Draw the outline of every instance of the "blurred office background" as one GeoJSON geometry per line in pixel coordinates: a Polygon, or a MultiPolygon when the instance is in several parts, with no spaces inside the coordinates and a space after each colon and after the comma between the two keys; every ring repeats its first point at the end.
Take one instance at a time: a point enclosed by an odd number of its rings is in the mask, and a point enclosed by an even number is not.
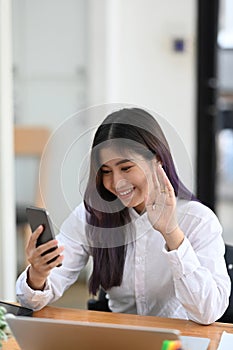
{"type": "MultiPolygon", "coordinates": [[[[145,0],[41,0],[0,0],[1,17],[9,22],[1,25],[1,46],[0,61],[3,67],[6,59],[6,46],[9,51],[7,67],[12,68],[12,90],[11,108],[7,111],[12,118],[12,128],[25,126],[47,128],[53,136],[78,112],[77,135],[98,122],[94,113],[79,113],[89,108],[101,111],[100,106],[115,103],[127,103],[144,107],[163,116],[176,131],[184,146],[191,164],[189,181],[194,192],[217,213],[224,229],[223,235],[226,242],[233,244],[232,219],[233,205],[233,5],[231,0],[208,1],[186,0],[145,0]]],[[[25,261],[24,249],[25,243],[21,227],[7,226],[8,214],[4,212],[6,197],[1,193],[1,228],[0,234],[1,256],[0,276],[0,298],[13,298],[12,282],[9,281],[9,290],[2,287],[9,274],[16,277],[24,267],[25,261]],[[8,247],[17,258],[9,265],[9,257],[6,251],[8,247]]],[[[38,157],[18,157],[14,155],[14,161],[8,167],[13,173],[11,185],[8,174],[8,185],[14,206],[33,204],[38,185],[38,157]]],[[[65,191],[69,199],[69,206],[61,204],[59,195],[48,189],[48,208],[56,218],[57,229],[69,212],[82,199],[79,191],[73,189],[73,162],[66,167],[65,191]]],[[[73,295],[69,295],[59,303],[64,306],[82,307],[73,295]]],[[[1,107],[1,136],[5,130],[4,125],[9,122],[5,109],[1,107]]],[[[76,161],[81,162],[89,146],[84,140],[76,161]]],[[[1,164],[1,189],[6,188],[3,176],[6,176],[4,158],[1,164]]],[[[85,286],[87,272],[83,272],[80,287],[84,292],[84,298],[88,297],[85,286]]],[[[5,86],[1,83],[0,102],[4,106],[5,86]]],[[[49,177],[55,180],[56,174],[48,167],[49,177]]],[[[69,141],[70,135],[64,133],[63,137],[69,141]]]]}

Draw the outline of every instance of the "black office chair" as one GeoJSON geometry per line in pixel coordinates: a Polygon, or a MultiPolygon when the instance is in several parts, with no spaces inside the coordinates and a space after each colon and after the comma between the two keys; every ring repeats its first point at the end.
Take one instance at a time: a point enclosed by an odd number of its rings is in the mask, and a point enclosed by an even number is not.
{"type": "MultiPolygon", "coordinates": [[[[229,276],[230,276],[231,282],[233,285],[233,246],[226,244],[225,245],[225,259],[229,276]]],[[[233,323],[233,290],[231,290],[231,292],[229,300],[229,305],[227,309],[223,315],[218,321],[219,322],[229,323],[233,323]]]]}
{"type": "Polygon", "coordinates": [[[111,311],[108,305],[108,300],[106,297],[106,292],[101,288],[100,288],[97,299],[89,299],[87,303],[87,309],[89,310],[98,311],[111,312],[111,311]]]}

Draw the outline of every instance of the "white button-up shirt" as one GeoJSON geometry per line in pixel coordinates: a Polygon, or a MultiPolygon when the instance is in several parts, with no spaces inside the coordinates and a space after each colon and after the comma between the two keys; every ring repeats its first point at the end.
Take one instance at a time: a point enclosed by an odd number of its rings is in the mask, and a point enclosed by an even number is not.
{"type": "MultiPolygon", "coordinates": [[[[143,315],[152,315],[166,317],[189,319],[199,323],[209,324],[221,317],[228,305],[231,286],[230,279],[228,275],[224,258],[224,243],[222,237],[222,228],[215,214],[200,202],[177,200],[177,213],[179,225],[186,237],[177,250],[167,251],[164,239],[160,232],[154,230],[149,221],[146,213],[140,216],[131,208],[130,213],[136,232],[136,239],[132,242],[128,243],[123,278],[121,286],[112,288],[106,292],[112,312],[133,313],[143,315]]],[[[85,209],[83,203],[73,211],[61,227],[61,231],[56,238],[60,244],[65,246],[63,265],[52,270],[47,280],[44,291],[32,290],[27,284],[27,269],[17,279],[16,289],[18,299],[22,305],[37,310],[58,299],[77,279],[80,272],[86,264],[89,258],[89,251],[86,245],[85,226],[85,209]]]]}

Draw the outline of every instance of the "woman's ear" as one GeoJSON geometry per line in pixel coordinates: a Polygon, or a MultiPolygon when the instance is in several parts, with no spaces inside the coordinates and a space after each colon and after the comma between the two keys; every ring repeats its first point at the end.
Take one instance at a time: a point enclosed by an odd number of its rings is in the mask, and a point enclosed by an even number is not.
{"type": "Polygon", "coordinates": [[[153,160],[154,165],[161,165],[162,167],[162,163],[160,157],[155,156],[153,160]]]}

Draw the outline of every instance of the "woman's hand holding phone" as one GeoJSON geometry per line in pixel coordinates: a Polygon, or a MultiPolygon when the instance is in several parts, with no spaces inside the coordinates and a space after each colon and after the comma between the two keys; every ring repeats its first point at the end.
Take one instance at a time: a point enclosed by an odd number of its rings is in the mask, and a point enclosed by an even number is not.
{"type": "Polygon", "coordinates": [[[63,255],[60,254],[64,251],[64,247],[58,247],[57,245],[58,243],[56,239],[51,240],[41,245],[37,246],[37,242],[44,229],[43,225],[40,225],[33,233],[30,238],[28,244],[26,248],[26,253],[28,261],[31,265],[28,271],[28,275],[27,282],[29,286],[33,289],[39,290],[43,290],[45,285],[46,280],[51,270],[61,264],[63,260],[63,255]]]}

